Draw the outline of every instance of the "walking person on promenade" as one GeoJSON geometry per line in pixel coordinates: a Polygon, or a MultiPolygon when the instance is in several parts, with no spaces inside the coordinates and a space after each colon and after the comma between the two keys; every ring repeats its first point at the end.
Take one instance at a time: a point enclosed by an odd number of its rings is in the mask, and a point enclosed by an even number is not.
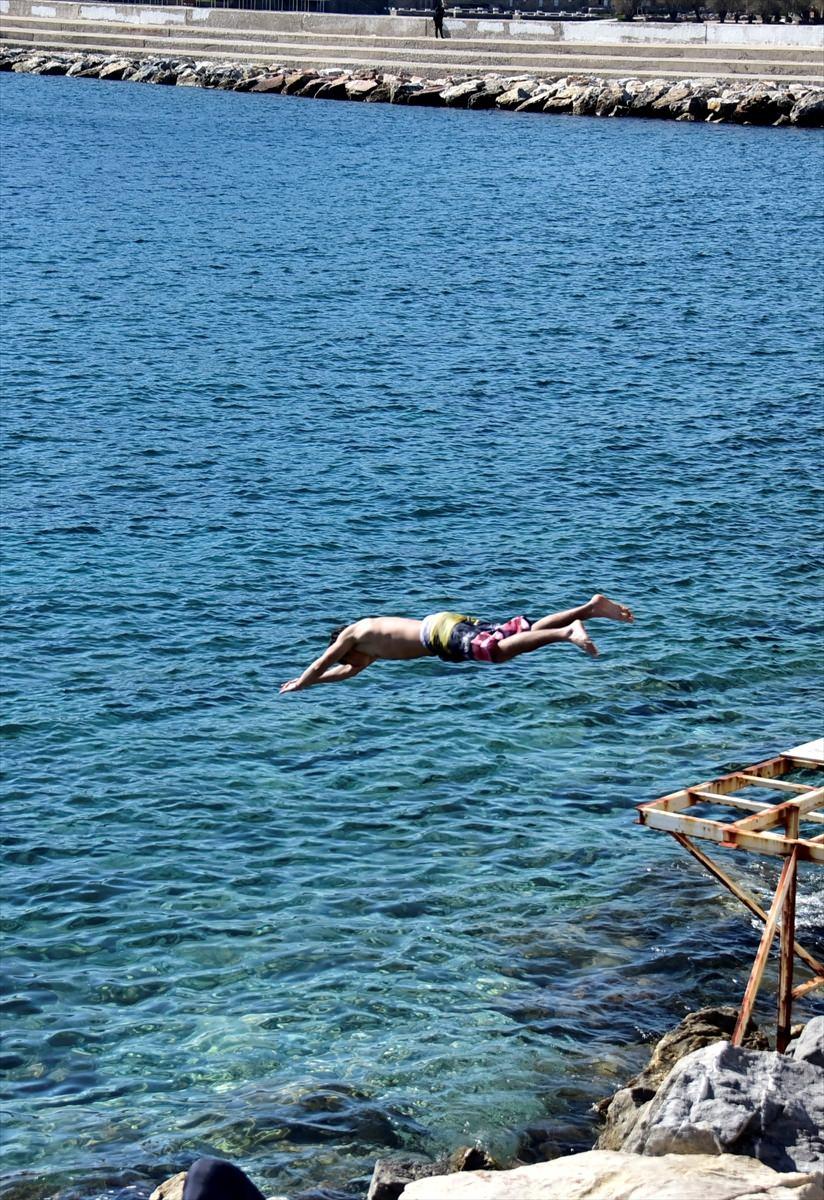
{"type": "Polygon", "coordinates": [[[363,619],[334,631],[328,648],[298,677],[282,684],[280,693],[302,690],[320,683],[337,682],[352,678],[380,659],[405,661],[434,655],[450,663],[471,662],[503,664],[518,656],[558,643],[568,642],[595,658],[599,653],[583,624],[584,620],[603,618],[628,623],[634,620],[631,609],[597,593],[585,604],[545,616],[534,622],[520,615],[498,625],[454,612],[437,612],[421,620],[398,617],[373,617],[363,619]]]}
{"type": "Polygon", "coordinates": [[[433,15],[435,38],[444,39],[443,24],[445,12],[443,0],[435,0],[435,5],[433,15]]]}

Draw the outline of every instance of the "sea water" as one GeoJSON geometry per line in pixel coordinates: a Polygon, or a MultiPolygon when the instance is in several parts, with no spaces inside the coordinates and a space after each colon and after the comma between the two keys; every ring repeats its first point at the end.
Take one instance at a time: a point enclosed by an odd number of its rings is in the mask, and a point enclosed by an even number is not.
{"type": "MultiPolygon", "coordinates": [[[[563,1151],[592,1144],[591,1105],[642,1065],[646,1043],[699,1005],[740,1002],[759,929],[668,837],[635,824],[634,804],[815,736],[819,581],[816,452],[821,384],[820,134],[804,131],[419,110],[32,77],[3,76],[5,782],[5,1197],[136,1196],[206,1151],[238,1161],[270,1195],[323,1185],[362,1196],[374,1156],[402,1148],[430,1155],[479,1140],[503,1160],[528,1143],[563,1151]],[[489,618],[542,614],[584,600],[600,589],[634,606],[635,626],[593,622],[602,659],[555,647],[500,669],[419,662],[377,665],[353,683],[280,698],[277,688],[322,650],[331,627],[366,614],[460,609],[489,618]]],[[[803,871],[799,937],[821,949],[822,889],[803,871]]],[[[724,862],[760,895],[775,882],[775,867],[743,856],[724,862]]],[[[773,1021],[773,968],[758,1013],[773,1021]]]]}

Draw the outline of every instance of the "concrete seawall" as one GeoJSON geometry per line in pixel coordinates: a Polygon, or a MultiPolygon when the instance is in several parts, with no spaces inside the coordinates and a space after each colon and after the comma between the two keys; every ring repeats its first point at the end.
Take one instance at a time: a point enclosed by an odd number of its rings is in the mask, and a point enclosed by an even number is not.
{"type": "Polygon", "coordinates": [[[243,10],[37,0],[0,0],[0,41],[7,45],[156,57],[174,55],[214,61],[271,62],[298,69],[370,69],[441,78],[459,78],[479,73],[526,74],[540,78],[590,74],[605,78],[767,79],[816,84],[824,83],[824,26],[584,21],[446,19],[447,39],[434,41],[430,19],[418,17],[256,12],[243,10]]]}

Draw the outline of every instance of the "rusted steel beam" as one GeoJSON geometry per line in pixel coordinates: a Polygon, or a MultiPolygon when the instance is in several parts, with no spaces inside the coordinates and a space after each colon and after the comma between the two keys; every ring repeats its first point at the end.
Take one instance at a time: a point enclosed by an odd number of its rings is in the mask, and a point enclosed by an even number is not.
{"type": "MultiPolygon", "coordinates": [[[[824,803],[824,788],[816,788],[803,796],[774,805],[764,811],[735,822],[735,829],[739,831],[749,831],[754,832],[774,828],[782,824],[787,828],[790,813],[795,812],[799,815],[809,813],[824,803]]],[[[794,825],[797,838],[797,820],[794,825]]]]}
{"type": "MultiPolygon", "coordinates": [[[[671,835],[686,850],[712,875],[728,889],[746,908],[763,922],[767,922],[768,914],[754,898],[713,860],[682,834],[675,832],[671,835]]],[[[793,948],[796,955],[816,974],[817,978],[801,986],[807,990],[824,983],[824,965],[803,947],[798,941],[793,941],[793,948]]]]}
{"type": "Polygon", "coordinates": [[[639,823],[643,823],[643,813],[654,808],[656,811],[673,812],[683,811],[691,806],[692,802],[688,791],[683,789],[659,798],[653,801],[636,806],[639,814],[639,823]]]}
{"type": "Polygon", "coordinates": [[[824,977],[817,977],[807,981],[803,984],[796,986],[793,990],[792,994],[794,999],[799,998],[818,987],[824,986],[824,977]]]}
{"type": "MultiPolygon", "coordinates": [[[[786,896],[781,915],[778,1006],[776,1041],[776,1050],[782,1054],[789,1045],[792,1015],[795,920],[797,877],[797,853],[795,849],[789,859],[789,879],[786,896]]],[[[786,820],[786,833],[788,838],[797,839],[799,831],[799,805],[788,809],[786,820]]]]}
{"type": "Polygon", "coordinates": [[[720,807],[728,807],[753,812],[762,812],[775,806],[764,802],[746,800],[730,794],[720,794],[696,788],[689,788],[688,793],[694,804],[698,802],[715,804],[720,807]]]}
{"type": "Polygon", "coordinates": [[[803,794],[811,790],[813,785],[805,785],[777,779],[768,779],[743,772],[739,777],[749,786],[758,787],[792,793],[803,794]]]}
{"type": "MultiPolygon", "coordinates": [[[[789,873],[786,897],[782,908],[780,938],[778,1013],[776,1036],[776,1049],[780,1054],[785,1051],[790,1040],[792,1012],[793,973],[794,959],[793,950],[795,927],[795,912],[797,873],[797,854],[794,850],[788,861],[789,873]]],[[[787,832],[790,837],[793,832],[793,822],[788,819],[787,832]]],[[[797,823],[794,830],[797,834],[797,823]]]]}
{"type": "MultiPolygon", "coordinates": [[[[744,799],[730,794],[722,795],[705,791],[701,789],[691,788],[687,790],[694,803],[714,804],[720,807],[726,807],[756,813],[762,813],[777,807],[767,803],[744,799]]],[[[810,812],[804,816],[807,822],[824,824],[824,816],[814,812],[810,812]]]]}
{"type": "Polygon", "coordinates": [[[796,853],[791,853],[785,862],[767,918],[759,947],[752,968],[735,1028],[731,1040],[731,1045],[740,1046],[750,1019],[755,1000],[761,983],[769,952],[794,871],[797,861],[796,853]]]}
{"type": "Polygon", "coordinates": [[[639,821],[646,826],[672,832],[679,832],[691,837],[703,838],[731,848],[743,849],[763,854],[786,857],[797,844],[799,860],[824,864],[824,844],[801,838],[794,844],[782,834],[738,830],[736,825],[690,816],[685,813],[676,813],[660,810],[649,804],[639,807],[639,821]]]}

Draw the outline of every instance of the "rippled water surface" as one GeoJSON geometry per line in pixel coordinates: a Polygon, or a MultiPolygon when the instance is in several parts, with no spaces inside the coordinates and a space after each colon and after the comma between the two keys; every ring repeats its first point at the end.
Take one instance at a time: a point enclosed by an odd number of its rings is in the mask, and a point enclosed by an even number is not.
{"type": "MultiPolygon", "coordinates": [[[[506,1158],[527,1126],[562,1150],[592,1141],[588,1106],[641,1064],[644,1042],[702,1003],[739,1001],[759,933],[668,838],[633,824],[633,804],[816,734],[817,395],[821,378],[820,135],[809,132],[415,110],[3,75],[5,711],[6,715],[5,1197],[136,1196],[205,1150],[235,1159],[271,1194],[325,1185],[361,1194],[374,1156],[403,1145],[429,1154],[478,1139],[506,1158]],[[418,616],[446,606],[495,617],[563,608],[600,589],[635,606],[635,628],[595,622],[602,660],[557,647],[499,669],[384,663],[348,685],[279,698],[276,688],[310,661],[339,622],[378,611],[418,616]]],[[[800,916],[805,940],[821,945],[822,892],[805,871],[800,916]]],[[[775,870],[737,859],[734,868],[756,890],[775,880],[775,870]]],[[[760,1011],[772,1020],[772,975],[760,1011]]]]}

